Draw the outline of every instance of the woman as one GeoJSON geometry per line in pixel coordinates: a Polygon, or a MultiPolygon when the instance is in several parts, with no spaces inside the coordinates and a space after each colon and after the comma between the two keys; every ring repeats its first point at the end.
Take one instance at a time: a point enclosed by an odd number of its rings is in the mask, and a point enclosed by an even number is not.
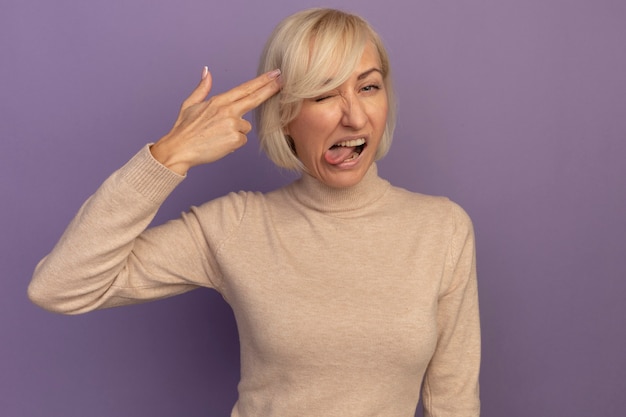
{"type": "Polygon", "coordinates": [[[387,54],[377,34],[361,18],[336,10],[314,9],[300,12],[282,21],[271,36],[261,59],[260,76],[226,93],[205,100],[211,88],[211,76],[205,68],[200,84],[183,104],[174,128],[154,145],[147,146],[108,179],[84,205],[51,254],[39,263],[28,291],[32,300],[46,309],[70,314],[166,297],[202,286],[218,290],[233,308],[241,341],[241,383],[232,416],[413,416],[421,392],[426,416],[466,417],[479,415],[478,384],[480,341],[472,224],[460,207],[446,199],[412,193],[392,186],[378,176],[375,161],[388,152],[394,125],[393,93],[387,54]],[[214,161],[242,146],[251,127],[241,116],[256,106],[261,146],[278,166],[302,171],[300,180],[267,194],[239,192],[211,201],[162,226],[145,230],[162,202],[193,166],[214,161]]]}

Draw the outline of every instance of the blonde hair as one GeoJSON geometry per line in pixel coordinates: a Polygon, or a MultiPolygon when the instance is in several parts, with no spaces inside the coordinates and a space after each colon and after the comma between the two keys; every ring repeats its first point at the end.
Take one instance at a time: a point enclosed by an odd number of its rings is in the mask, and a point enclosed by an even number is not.
{"type": "Polygon", "coordinates": [[[290,138],[284,134],[284,128],[297,117],[304,99],[318,96],[343,84],[351,75],[358,64],[368,41],[373,43],[379,55],[385,90],[389,104],[386,125],[375,159],[380,159],[387,153],[391,144],[395,122],[395,99],[392,83],[388,56],[381,39],[368,22],[358,16],[334,9],[315,8],[302,11],[286,18],[276,27],[267,42],[260,61],[258,74],[280,68],[283,86],[282,91],[259,106],[256,111],[256,121],[261,148],[277,166],[292,170],[302,170],[303,166],[295,154],[290,138]],[[329,81],[329,74],[333,75],[329,81]]]}

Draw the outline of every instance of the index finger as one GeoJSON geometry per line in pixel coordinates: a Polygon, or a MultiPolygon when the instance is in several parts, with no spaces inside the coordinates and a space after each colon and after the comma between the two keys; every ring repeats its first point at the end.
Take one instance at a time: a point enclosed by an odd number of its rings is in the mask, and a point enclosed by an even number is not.
{"type": "Polygon", "coordinates": [[[281,87],[278,78],[281,73],[279,69],[262,74],[253,79],[246,82],[216,97],[215,100],[220,101],[224,101],[228,103],[232,103],[236,112],[241,116],[256,107],[279,91],[281,87]]]}

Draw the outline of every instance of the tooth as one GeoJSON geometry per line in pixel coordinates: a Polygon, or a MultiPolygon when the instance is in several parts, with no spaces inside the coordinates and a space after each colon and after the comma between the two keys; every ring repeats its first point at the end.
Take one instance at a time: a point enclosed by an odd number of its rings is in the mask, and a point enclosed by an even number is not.
{"type": "Polygon", "coordinates": [[[350,140],[337,143],[336,146],[349,147],[354,147],[362,145],[366,142],[364,138],[360,138],[358,139],[350,140]]]}

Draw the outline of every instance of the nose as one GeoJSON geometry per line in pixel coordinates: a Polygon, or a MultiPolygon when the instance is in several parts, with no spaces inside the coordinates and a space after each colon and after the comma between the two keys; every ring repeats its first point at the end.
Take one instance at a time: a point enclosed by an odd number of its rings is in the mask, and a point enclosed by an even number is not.
{"type": "Polygon", "coordinates": [[[342,125],[352,128],[356,130],[364,127],[367,122],[367,116],[363,104],[359,99],[353,95],[344,96],[343,104],[342,125]]]}

